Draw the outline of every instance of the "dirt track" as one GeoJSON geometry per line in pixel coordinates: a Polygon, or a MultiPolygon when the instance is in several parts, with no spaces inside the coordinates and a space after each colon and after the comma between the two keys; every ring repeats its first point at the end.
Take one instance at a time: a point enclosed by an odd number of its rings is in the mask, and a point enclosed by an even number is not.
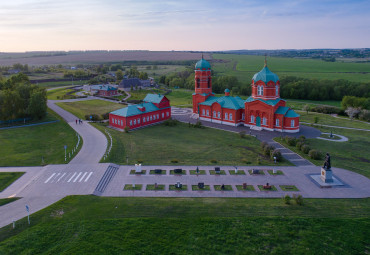
{"type": "MultiPolygon", "coordinates": [[[[112,52],[105,51],[101,52],[88,52],[68,53],[67,55],[55,56],[37,56],[33,57],[28,54],[28,57],[23,57],[21,53],[17,57],[7,58],[0,58],[0,66],[10,66],[16,63],[27,64],[33,66],[59,64],[93,63],[128,61],[172,61],[195,60],[199,60],[201,57],[201,53],[168,51],[130,51],[112,52]]],[[[204,57],[206,59],[211,59],[211,54],[205,52],[204,57]]]]}

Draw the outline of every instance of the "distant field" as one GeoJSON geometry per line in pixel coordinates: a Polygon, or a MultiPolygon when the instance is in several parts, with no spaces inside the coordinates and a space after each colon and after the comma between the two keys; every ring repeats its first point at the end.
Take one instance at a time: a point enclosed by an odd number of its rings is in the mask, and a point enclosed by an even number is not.
{"type": "MultiPolygon", "coordinates": [[[[111,52],[103,51],[101,52],[77,52],[67,53],[67,55],[53,56],[40,56],[40,53],[4,53],[0,54],[0,66],[9,66],[16,63],[27,64],[33,66],[59,64],[95,63],[113,62],[134,61],[174,61],[197,60],[201,59],[201,53],[171,51],[113,51],[111,52]]],[[[211,58],[209,53],[205,53],[204,56],[207,60],[211,58]]]]}
{"type": "Polygon", "coordinates": [[[70,102],[63,102],[57,103],[57,105],[70,112],[76,116],[81,119],[85,119],[85,115],[96,114],[100,117],[102,114],[126,107],[125,105],[120,104],[102,100],[84,100],[86,101],[70,102]]]}
{"type": "MultiPolygon", "coordinates": [[[[268,65],[269,69],[281,77],[286,76],[294,76],[313,79],[330,79],[328,80],[345,79],[357,82],[370,82],[370,63],[355,63],[333,62],[326,62],[321,60],[307,59],[284,58],[278,57],[267,57],[268,65]]],[[[232,75],[237,77],[240,81],[249,83],[251,80],[253,75],[264,67],[264,56],[239,55],[231,54],[213,54],[213,59],[212,66],[213,70],[222,75],[232,75]]]]}
{"type": "Polygon", "coordinates": [[[7,254],[210,254],[368,254],[370,229],[369,218],[369,199],[304,199],[304,206],[296,205],[294,201],[289,205],[284,204],[283,199],[233,198],[163,198],[76,196],[70,196],[38,212],[31,215],[31,226],[27,222],[27,217],[17,221],[15,230],[9,225],[0,229],[0,254],[7,254]]]}

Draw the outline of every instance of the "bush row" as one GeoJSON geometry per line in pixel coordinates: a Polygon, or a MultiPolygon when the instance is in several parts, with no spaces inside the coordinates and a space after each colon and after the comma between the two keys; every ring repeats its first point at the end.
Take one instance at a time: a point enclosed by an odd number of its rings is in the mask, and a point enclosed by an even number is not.
{"type": "Polygon", "coordinates": [[[285,143],[289,145],[290,146],[294,146],[299,150],[306,154],[312,159],[313,159],[317,160],[322,159],[323,155],[322,152],[319,151],[314,149],[311,149],[309,145],[304,142],[306,142],[306,138],[303,136],[298,137],[300,138],[289,137],[291,136],[285,136],[283,139],[285,143]]]}
{"type": "Polygon", "coordinates": [[[282,161],[282,155],[280,151],[273,146],[266,143],[267,142],[262,142],[261,144],[261,148],[263,155],[270,157],[273,161],[275,156],[276,157],[276,161],[278,162],[282,161]]]}

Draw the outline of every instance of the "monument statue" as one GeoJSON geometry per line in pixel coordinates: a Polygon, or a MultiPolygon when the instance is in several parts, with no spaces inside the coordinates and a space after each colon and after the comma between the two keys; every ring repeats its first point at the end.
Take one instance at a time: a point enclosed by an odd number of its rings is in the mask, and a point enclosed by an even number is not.
{"type": "Polygon", "coordinates": [[[330,157],[329,153],[326,153],[325,161],[323,167],[325,169],[331,169],[331,166],[330,157]]]}

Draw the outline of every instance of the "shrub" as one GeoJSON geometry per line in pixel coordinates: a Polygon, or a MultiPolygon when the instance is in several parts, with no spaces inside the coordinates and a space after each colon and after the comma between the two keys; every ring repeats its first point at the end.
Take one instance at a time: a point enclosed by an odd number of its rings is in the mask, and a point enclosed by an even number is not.
{"type": "Polygon", "coordinates": [[[306,139],[307,138],[303,135],[299,136],[298,140],[299,138],[299,142],[300,141],[304,142],[306,139]]]}
{"type": "Polygon", "coordinates": [[[295,146],[297,141],[297,139],[296,138],[287,136],[285,139],[286,143],[290,146],[295,146]]]}
{"type": "Polygon", "coordinates": [[[201,122],[198,120],[194,126],[192,127],[197,128],[204,128],[201,122]]]}
{"type": "Polygon", "coordinates": [[[261,160],[259,156],[257,158],[257,165],[260,165],[261,164],[261,160]]]}
{"type": "Polygon", "coordinates": [[[370,121],[370,110],[363,109],[359,115],[359,119],[362,120],[366,121],[370,121]]]}
{"type": "Polygon", "coordinates": [[[300,147],[302,148],[300,148],[303,153],[308,154],[311,149],[310,146],[309,146],[305,144],[300,147]]]}
{"type": "Polygon", "coordinates": [[[302,195],[297,195],[299,196],[293,195],[293,199],[294,199],[297,205],[303,205],[303,199],[302,195]]]}
{"type": "Polygon", "coordinates": [[[269,144],[266,142],[262,142],[260,146],[261,146],[261,150],[264,151],[264,148],[269,144]]]}
{"type": "Polygon", "coordinates": [[[321,153],[318,151],[314,149],[311,149],[308,154],[310,155],[308,156],[312,159],[318,160],[321,159],[321,153]]]}
{"type": "Polygon", "coordinates": [[[213,159],[209,161],[212,163],[217,163],[217,160],[213,159]]]}
{"type": "Polygon", "coordinates": [[[138,159],[137,162],[138,163],[143,163],[143,160],[142,159],[138,159]]]}
{"type": "Polygon", "coordinates": [[[239,132],[240,139],[241,138],[245,138],[246,134],[246,132],[244,131],[243,131],[239,132]]]}
{"type": "Polygon", "coordinates": [[[271,151],[270,154],[272,160],[274,160],[274,157],[276,157],[276,159],[278,162],[282,160],[282,155],[280,151],[281,150],[275,149],[271,151]]]}
{"type": "Polygon", "coordinates": [[[109,112],[103,114],[102,113],[101,118],[105,120],[108,119],[109,119],[109,112]]]}
{"type": "Polygon", "coordinates": [[[85,115],[85,119],[87,120],[96,121],[100,120],[99,116],[96,114],[88,114],[90,115],[85,115]]]}
{"type": "Polygon", "coordinates": [[[270,145],[268,145],[266,146],[265,147],[263,152],[265,156],[270,156],[271,151],[272,151],[276,148],[270,145]]]}
{"type": "Polygon", "coordinates": [[[124,128],[124,132],[126,133],[129,133],[130,128],[127,126],[124,128]]]}
{"type": "Polygon", "coordinates": [[[299,140],[296,144],[296,148],[299,150],[301,150],[301,148],[304,144],[304,142],[300,141],[299,140]]]}
{"type": "Polygon", "coordinates": [[[314,118],[314,123],[318,123],[319,122],[319,118],[320,117],[316,116],[314,118]]]}
{"type": "Polygon", "coordinates": [[[165,126],[176,126],[178,124],[178,120],[170,118],[170,119],[165,120],[164,123],[165,126]]]}
{"type": "Polygon", "coordinates": [[[331,106],[327,106],[322,105],[318,106],[311,108],[311,111],[320,113],[329,114],[340,114],[342,110],[342,109],[337,107],[331,106]]]}
{"type": "Polygon", "coordinates": [[[285,195],[283,198],[285,204],[290,204],[291,198],[289,195],[285,195]]]}
{"type": "Polygon", "coordinates": [[[180,162],[176,159],[173,159],[172,158],[171,163],[177,163],[180,162]]]}

